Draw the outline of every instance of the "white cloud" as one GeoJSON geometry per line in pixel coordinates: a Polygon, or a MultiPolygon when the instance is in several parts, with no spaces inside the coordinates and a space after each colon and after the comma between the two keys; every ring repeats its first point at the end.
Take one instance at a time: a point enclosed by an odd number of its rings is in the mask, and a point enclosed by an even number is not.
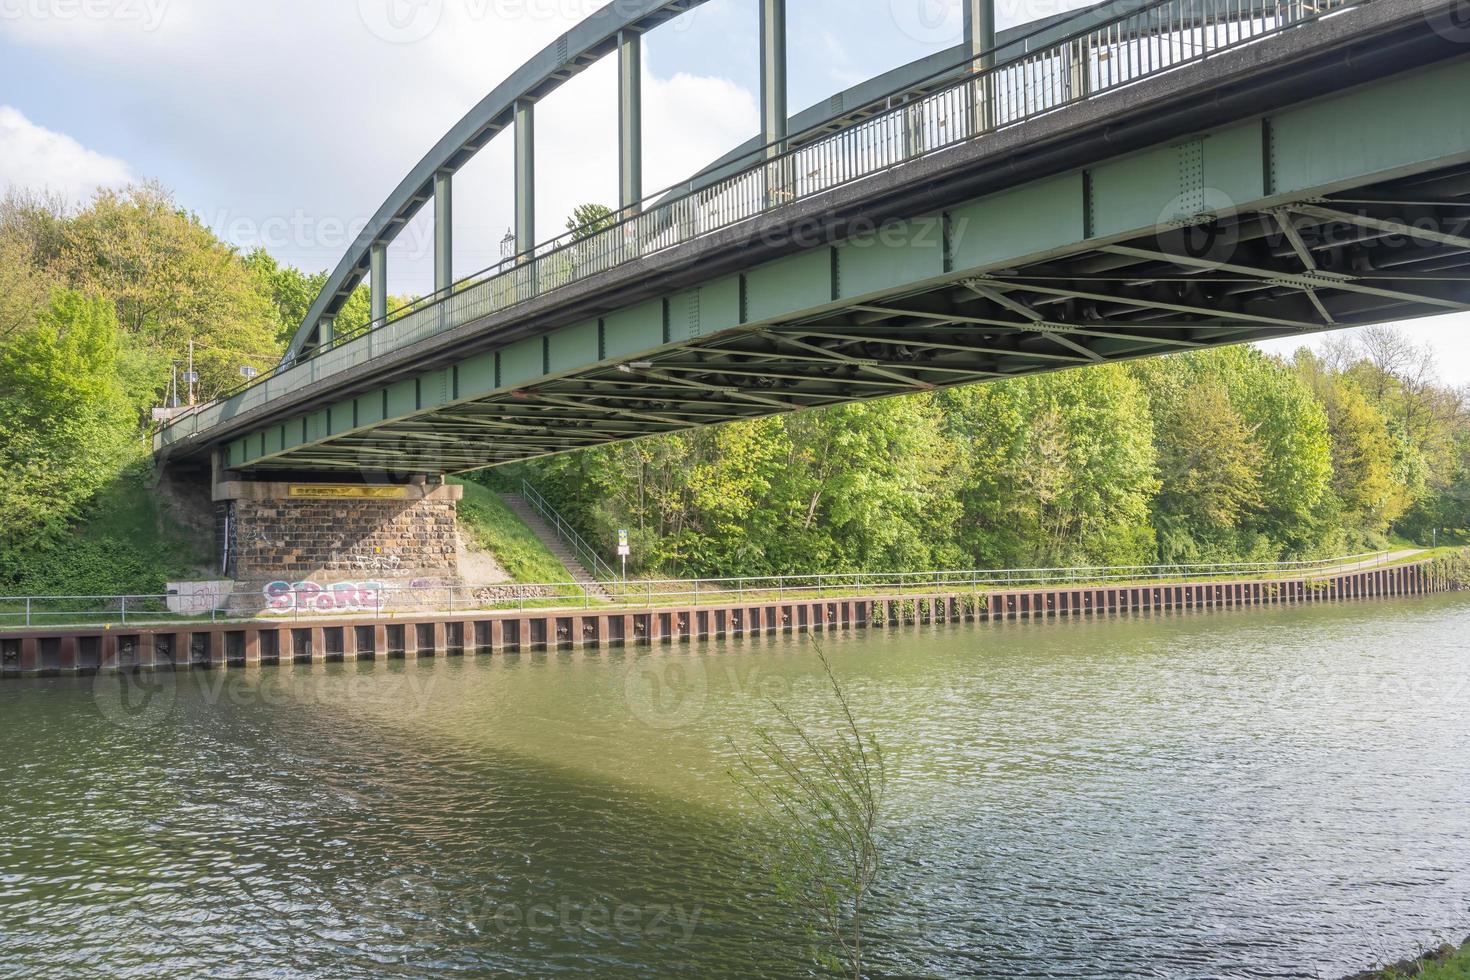
{"type": "Polygon", "coordinates": [[[89,149],[67,135],[49,130],[32,122],[18,110],[10,106],[0,105],[0,186],[59,194],[73,202],[86,200],[100,187],[120,187],[133,181],[133,175],[126,162],[89,149]]]}
{"type": "MultiPolygon", "coordinates": [[[[142,0],[115,0],[119,9],[155,10],[146,20],[0,20],[0,32],[48,60],[65,87],[81,88],[87,105],[140,144],[127,154],[140,175],[161,180],[220,234],[243,246],[264,244],[283,261],[314,269],[335,267],[346,242],[446,130],[523,62],[606,0],[348,0],[333,4],[303,4],[295,0],[257,0],[249,4],[222,4],[212,0],[169,0],[155,8],[135,7],[142,0]]],[[[606,59],[537,106],[539,238],[558,234],[571,207],[587,201],[617,203],[615,59],[606,59]]],[[[755,95],[730,81],[697,71],[661,79],[645,54],[645,173],[649,192],[682,179],[757,132],[755,95]]],[[[456,194],[456,270],[467,273],[497,260],[500,238],[512,221],[511,132],[505,132],[461,175],[456,194]]],[[[396,292],[425,292],[433,279],[422,219],[403,234],[390,259],[390,286],[396,292]]],[[[27,111],[52,108],[53,92],[27,92],[27,111]]]]}

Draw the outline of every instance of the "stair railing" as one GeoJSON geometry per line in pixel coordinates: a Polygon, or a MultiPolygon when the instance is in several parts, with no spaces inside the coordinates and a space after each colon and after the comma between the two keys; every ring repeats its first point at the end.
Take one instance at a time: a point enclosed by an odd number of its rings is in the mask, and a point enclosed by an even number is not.
{"type": "Polygon", "coordinates": [[[574,552],[578,559],[594,578],[603,581],[615,580],[618,576],[613,569],[549,503],[528,481],[522,480],[521,495],[528,504],[574,552]]]}

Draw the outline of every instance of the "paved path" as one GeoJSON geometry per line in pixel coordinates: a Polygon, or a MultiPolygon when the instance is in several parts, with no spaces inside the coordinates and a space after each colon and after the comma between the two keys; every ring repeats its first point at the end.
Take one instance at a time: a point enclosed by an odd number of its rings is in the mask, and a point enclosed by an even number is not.
{"type": "Polygon", "coordinates": [[[1408,549],[1384,553],[1366,560],[1338,565],[1328,566],[1314,571],[1313,574],[1354,571],[1379,567],[1410,558],[1425,553],[1426,549],[1408,549]]]}

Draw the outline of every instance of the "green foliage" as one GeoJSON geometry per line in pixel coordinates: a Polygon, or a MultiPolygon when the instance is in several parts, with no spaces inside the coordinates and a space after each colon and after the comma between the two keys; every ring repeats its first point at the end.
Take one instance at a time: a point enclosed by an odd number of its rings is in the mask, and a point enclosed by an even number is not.
{"type": "Polygon", "coordinates": [[[781,723],[780,730],[758,729],[753,749],[731,744],[740,765],[730,775],[754,802],[764,817],[760,844],[777,894],[810,928],[817,960],[831,970],[861,980],[864,970],[868,904],[882,867],[879,839],[887,780],[886,761],[878,741],[859,727],[849,700],[820,645],[812,641],[834,698],[837,718],[820,728],[800,721],[783,704],[771,703],[781,723]]]}
{"type": "Polygon", "coordinates": [[[293,267],[282,265],[263,249],[257,248],[244,258],[245,266],[255,278],[259,287],[269,298],[273,309],[276,344],[281,347],[287,345],[306,318],[311,306],[326,283],[329,275],[325,272],[309,274],[293,267]]]}
{"type": "MultiPolygon", "coordinates": [[[[209,557],[195,555],[189,543],[200,536],[175,529],[158,510],[158,497],[146,487],[149,410],[163,403],[173,367],[183,370],[191,341],[203,399],[240,383],[240,367],[273,367],[326,278],[281,265],[261,250],[243,258],[154,184],[101,193],[74,212],[58,200],[9,194],[0,204],[0,465],[7,476],[0,486],[0,587],[8,591],[158,593],[170,577],[209,573],[209,557]]],[[[337,326],[348,335],[367,323],[370,303],[366,288],[351,295],[337,326]]]]}
{"type": "Polygon", "coordinates": [[[1457,549],[1444,554],[1436,554],[1430,565],[1430,576],[1456,590],[1470,589],[1470,549],[1457,549]]]}
{"type": "MultiPolygon", "coordinates": [[[[1179,386],[1168,398],[1157,401],[1157,436],[1160,453],[1161,489],[1154,502],[1156,523],[1169,530],[1162,543],[1185,541],[1210,544],[1209,553],[1228,551],[1234,535],[1248,514],[1262,507],[1261,473],[1263,468],[1262,451],[1245,420],[1233,406],[1223,385],[1213,378],[1179,386]]],[[[1198,543],[1189,554],[1165,554],[1166,561],[1186,561],[1199,558],[1198,543]]]]}
{"type": "MultiPolygon", "coordinates": [[[[1390,533],[1423,543],[1470,541],[1470,424],[1462,394],[1434,381],[1432,356],[1399,331],[1375,327],[1360,341],[1285,362],[1245,347],[1098,367],[748,421],[585,451],[512,468],[503,479],[530,478],[595,546],[610,554],[620,528],[632,531],[634,573],[711,576],[1315,557],[1382,545],[1390,533]]],[[[154,185],[103,193],[74,213],[52,200],[11,196],[0,202],[0,462],[8,476],[0,494],[0,573],[15,580],[15,563],[64,539],[129,463],[145,457],[146,419],[193,341],[203,398],[239,383],[239,367],[270,368],[309,310],[326,277],[284,266],[262,250],[241,257],[154,185]]],[[[492,497],[470,499],[464,511],[518,579],[560,579],[567,575],[492,497]]],[[[353,336],[368,324],[371,297],[364,286],[352,294],[335,322],[339,336],[353,336]]],[[[582,236],[616,219],[609,208],[578,207],[567,227],[582,236]]],[[[564,251],[567,262],[597,259],[594,244],[579,243],[564,251]]],[[[156,572],[140,567],[133,574],[156,583],[156,572]]]]}
{"type": "Polygon", "coordinates": [[[1373,366],[1362,351],[1331,363],[1302,352],[1291,364],[1246,346],[1019,379],[746,422],[577,453],[511,469],[513,478],[529,477],[591,541],[611,544],[618,528],[632,528],[635,571],[704,576],[1052,565],[1173,563],[1308,558],[1384,546],[1390,529],[1425,541],[1432,526],[1447,540],[1470,540],[1470,422],[1447,390],[1373,366]]]}
{"type": "Polygon", "coordinates": [[[492,491],[474,482],[454,481],[464,487],[464,496],[459,507],[460,532],[492,555],[515,582],[541,584],[570,582],[570,573],[492,491]]]}
{"type": "Polygon", "coordinates": [[[620,528],[631,530],[635,571],[655,570],[698,575],[747,575],[928,567],[963,559],[951,536],[959,511],[950,483],[955,460],[933,399],[924,397],[839,407],[823,412],[754,420],[552,458],[521,469],[589,539],[610,549],[620,528]]]}
{"type": "Polygon", "coordinates": [[[616,217],[612,209],[597,203],[586,203],[575,207],[566,224],[567,231],[572,232],[577,239],[586,238],[611,225],[616,217]]]}
{"type": "Polygon", "coordinates": [[[94,494],[114,478],[136,449],[130,435],[135,417],[117,373],[117,323],[110,303],[59,290],[48,307],[33,317],[31,325],[14,332],[0,349],[0,473],[0,553],[18,561],[21,554],[60,532],[94,494]]]}
{"type": "Polygon", "coordinates": [[[102,190],[87,208],[62,220],[64,243],[56,265],[72,288],[111,300],[127,344],[147,353],[146,370],[139,372],[151,391],[160,393],[168,380],[170,362],[183,362],[192,339],[201,397],[208,398],[238,383],[241,366],[268,367],[280,354],[271,299],[234,249],[222,242],[194,216],[180,210],[166,191],[151,183],[119,192],[102,190]]]}
{"type": "Polygon", "coordinates": [[[139,458],[120,473],[82,509],[75,525],[35,539],[23,552],[0,553],[0,590],[8,594],[67,596],[126,594],[161,595],[168,582],[214,575],[207,543],[174,522],[160,505],[160,497],[151,483],[151,469],[146,459],[139,458]]]}
{"type": "Polygon", "coordinates": [[[1374,980],[1440,980],[1470,980],[1470,941],[1458,948],[1447,945],[1413,963],[1406,963],[1387,968],[1371,975],[1374,980]]]}
{"type": "Polygon", "coordinates": [[[965,388],[942,394],[951,436],[966,448],[959,492],[964,509],[960,540],[979,563],[1004,567],[1127,562],[1148,559],[1153,549],[1147,526],[1149,501],[1158,487],[1152,425],[1140,385],[1120,366],[1103,367],[965,388]]]}

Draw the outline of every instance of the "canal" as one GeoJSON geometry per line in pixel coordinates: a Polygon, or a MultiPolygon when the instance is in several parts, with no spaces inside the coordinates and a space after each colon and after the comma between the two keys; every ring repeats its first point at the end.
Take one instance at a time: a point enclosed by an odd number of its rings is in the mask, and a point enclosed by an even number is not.
{"type": "MultiPolygon", "coordinates": [[[[762,835],[728,774],[736,750],[774,720],[773,698],[816,728],[830,724],[833,707],[806,639],[786,637],[656,649],[165,675],[141,682],[109,677],[0,684],[0,976],[812,976],[803,924],[771,899],[756,858],[762,835]]],[[[887,748],[891,770],[885,868],[874,931],[873,976],[1058,977],[1336,977],[1470,932],[1470,599],[1438,598],[843,634],[823,641],[861,717],[887,748]]]]}

